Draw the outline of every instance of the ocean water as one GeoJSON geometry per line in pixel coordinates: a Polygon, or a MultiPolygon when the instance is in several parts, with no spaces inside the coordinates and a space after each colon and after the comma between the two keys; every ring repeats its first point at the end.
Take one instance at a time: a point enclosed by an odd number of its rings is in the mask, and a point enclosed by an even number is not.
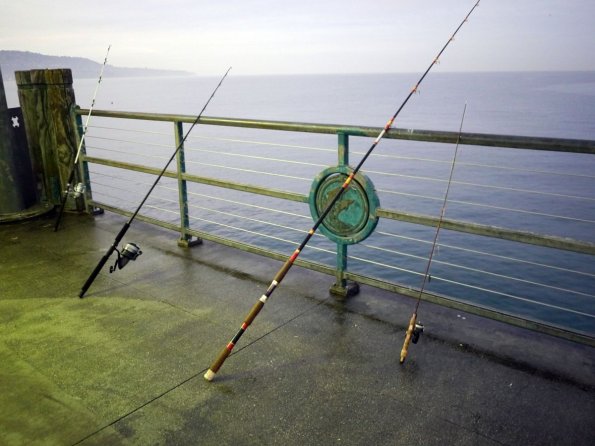
{"type": "MultiPolygon", "coordinates": [[[[460,220],[595,242],[595,158],[591,155],[460,146],[444,218],[460,220]]],[[[470,302],[595,335],[595,266],[594,257],[441,230],[427,289],[470,302]]],[[[444,73],[432,71],[398,117],[394,128],[458,131],[466,103],[463,131],[470,132],[595,140],[595,72],[514,73],[444,73]]],[[[204,114],[210,116],[382,127],[397,109],[419,77],[419,73],[346,75],[235,76],[232,71],[204,114]]],[[[314,176],[325,167],[336,164],[336,136],[197,126],[186,143],[187,171],[196,174],[307,194],[314,176]]],[[[312,224],[307,206],[199,185],[189,184],[191,226],[290,254],[312,224]]],[[[439,216],[455,149],[452,145],[383,140],[362,169],[374,183],[382,208],[439,216]]],[[[381,219],[375,233],[359,245],[349,247],[349,270],[419,288],[436,229],[381,219]]],[[[218,82],[216,77],[105,78],[99,89],[94,108],[193,115],[198,113],[218,82]]],[[[171,124],[124,123],[93,117],[87,140],[88,154],[161,167],[174,149],[171,124]],[[138,132],[119,131],[124,125],[138,132]]],[[[94,198],[134,210],[153,178],[95,166],[91,168],[94,198]]],[[[142,212],[172,221],[178,220],[176,183],[164,178],[142,212]]],[[[322,237],[315,237],[301,257],[334,265],[334,245],[322,237]]],[[[98,81],[87,79],[75,81],[76,103],[88,108],[98,81]]],[[[351,164],[355,165],[372,142],[371,138],[350,138],[351,164]]],[[[8,106],[17,106],[15,88],[7,83],[8,106]]]]}

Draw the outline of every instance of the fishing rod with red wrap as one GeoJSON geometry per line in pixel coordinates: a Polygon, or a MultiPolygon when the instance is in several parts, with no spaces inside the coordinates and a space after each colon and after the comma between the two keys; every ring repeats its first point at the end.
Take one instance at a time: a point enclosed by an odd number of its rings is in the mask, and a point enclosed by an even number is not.
{"type": "Polygon", "coordinates": [[[481,0],[478,0],[468,13],[442,48],[407,96],[403,102],[386,124],[358,164],[348,176],[334,197],[328,204],[325,209],[320,215],[301,243],[295,250],[277,273],[265,293],[257,300],[244,320],[239,330],[231,340],[223,349],[217,358],[212,364],[203,377],[208,381],[212,381],[219,370],[241,337],[257,316],[268,299],[281,282],[302,251],[323,221],[328,214],[341,197],[374,149],[392,126],[396,118],[414,93],[418,90],[419,86],[432,68],[438,61],[440,57],[463,25],[479,4],[481,0]]]}

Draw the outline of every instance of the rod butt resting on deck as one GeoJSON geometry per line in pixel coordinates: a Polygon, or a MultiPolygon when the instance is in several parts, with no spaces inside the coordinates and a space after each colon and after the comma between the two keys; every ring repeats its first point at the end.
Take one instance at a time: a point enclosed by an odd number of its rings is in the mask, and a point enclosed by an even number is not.
{"type": "MultiPolygon", "coordinates": [[[[241,337],[259,313],[264,306],[265,303],[268,298],[268,294],[264,294],[253,306],[236,334],[221,352],[220,354],[210,367],[209,370],[205,373],[204,378],[208,381],[212,381],[215,376],[241,337]]],[[[276,286],[276,282],[273,282],[269,288],[269,293],[276,286]]]]}
{"type": "Polygon", "coordinates": [[[216,374],[227,358],[235,345],[233,341],[228,343],[226,347],[222,350],[220,354],[215,361],[210,367],[207,372],[203,375],[206,380],[210,382],[214,379],[216,374]]]}

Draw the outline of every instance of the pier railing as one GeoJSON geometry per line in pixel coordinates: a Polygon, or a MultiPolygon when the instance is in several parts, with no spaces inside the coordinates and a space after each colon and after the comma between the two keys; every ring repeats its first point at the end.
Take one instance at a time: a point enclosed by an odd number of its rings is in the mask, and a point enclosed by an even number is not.
{"type": "MultiPolygon", "coordinates": [[[[595,346],[595,255],[593,206],[595,202],[595,174],[564,168],[552,154],[567,153],[571,163],[594,162],[595,141],[416,130],[393,129],[385,136],[387,149],[373,156],[363,170],[373,183],[380,202],[373,212],[379,224],[366,240],[354,244],[317,236],[295,264],[336,277],[332,292],[344,296],[357,289],[351,283],[365,284],[417,298],[421,279],[435,230],[452,155],[457,138],[469,157],[457,163],[455,191],[441,226],[439,252],[432,264],[431,286],[423,293],[422,300],[595,346]],[[535,176],[534,187],[526,187],[528,177],[535,176]],[[549,229],[559,226],[563,230],[552,234],[549,229]]],[[[178,154],[176,163],[167,170],[161,183],[137,219],[180,233],[179,245],[190,246],[198,238],[284,261],[311,225],[312,181],[327,166],[348,166],[350,158],[355,159],[381,128],[207,117],[203,117],[178,154]]],[[[184,123],[193,123],[194,116],[94,110],[94,124],[88,130],[81,168],[88,184],[86,205],[89,210],[98,208],[129,216],[182,138],[184,123]]],[[[77,109],[75,114],[79,123],[88,110],[77,109]]]]}

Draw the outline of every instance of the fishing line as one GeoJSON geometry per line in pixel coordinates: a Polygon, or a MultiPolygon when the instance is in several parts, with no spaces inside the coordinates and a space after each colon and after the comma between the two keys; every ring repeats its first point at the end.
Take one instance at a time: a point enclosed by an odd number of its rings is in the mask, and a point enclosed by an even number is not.
{"type": "Polygon", "coordinates": [[[108,46],[104,61],[101,68],[99,77],[85,122],[74,161],[72,164],[65,190],[62,195],[62,199],[59,213],[56,220],[54,228],[54,233],[58,230],[62,219],[66,203],[68,196],[72,194],[74,198],[80,197],[85,191],[85,187],[84,183],[78,183],[73,189],[72,185],[74,178],[76,166],[82,149],[91,115],[94,107],[98,90],[102,80],[104,70],[107,63],[109,52],[111,48],[111,44],[108,46]]]}
{"type": "Polygon", "coordinates": [[[465,104],[461,119],[460,126],[449,176],[442,206],[436,230],[427,263],[419,293],[411,319],[410,319],[405,339],[400,356],[400,363],[403,364],[406,358],[408,352],[408,348],[411,342],[416,344],[424,328],[423,324],[417,321],[417,313],[426,284],[430,279],[429,273],[432,260],[437,244],[440,229],[445,213],[449,193],[459,148],[461,134],[467,106],[466,102],[465,104]]]}
{"type": "MultiPolygon", "coordinates": [[[[76,446],[82,443],[86,440],[96,435],[107,428],[112,426],[128,417],[149,405],[183,386],[196,378],[206,370],[206,368],[196,373],[177,383],[168,389],[155,396],[133,409],[101,427],[83,438],[72,444],[72,446],[76,446]]],[[[327,298],[315,303],[304,310],[248,343],[233,354],[237,354],[249,347],[265,338],[280,329],[283,328],[299,318],[316,309],[327,302],[329,298],[327,298]]],[[[172,305],[175,309],[184,311],[194,316],[193,313],[172,305]]]]}
{"type": "Polygon", "coordinates": [[[142,252],[136,244],[132,243],[128,243],[120,252],[117,247],[150,195],[185,142],[191,132],[201,117],[210,102],[227,76],[232,67],[229,67],[206,102],[189,129],[152,185],[143,199],[130,218],[124,225],[116,237],[113,243],[105,254],[101,259],[84,284],[78,296],[82,298],[114,251],[116,251],[118,256],[115,265],[110,268],[110,272],[121,269],[131,260],[135,260],[142,252]]]}
{"type": "Polygon", "coordinates": [[[254,305],[244,320],[239,330],[231,340],[223,349],[204,376],[207,381],[212,381],[216,374],[227,358],[243,334],[259,313],[267,300],[281,282],[315,232],[334,206],[339,200],[354,178],[380,141],[391,128],[395,119],[408,102],[411,97],[417,92],[420,85],[434,65],[438,63],[440,57],[463,25],[479,4],[480,0],[478,0],[465,17],[447,41],[400,106],[384,127],[360,161],[346,179],[333,198],[329,202],[324,210],[299,246],[295,250],[277,273],[266,291],[254,305]]]}

